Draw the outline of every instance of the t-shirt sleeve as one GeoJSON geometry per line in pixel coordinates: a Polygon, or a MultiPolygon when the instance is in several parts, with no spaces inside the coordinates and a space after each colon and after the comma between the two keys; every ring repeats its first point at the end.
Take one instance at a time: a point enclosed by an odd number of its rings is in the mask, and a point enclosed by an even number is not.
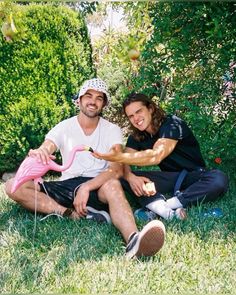
{"type": "Polygon", "coordinates": [[[171,139],[180,140],[188,136],[191,132],[190,128],[187,126],[186,122],[179,118],[175,116],[171,116],[173,117],[168,118],[168,120],[164,123],[160,129],[159,134],[159,138],[167,138],[171,139]]]}

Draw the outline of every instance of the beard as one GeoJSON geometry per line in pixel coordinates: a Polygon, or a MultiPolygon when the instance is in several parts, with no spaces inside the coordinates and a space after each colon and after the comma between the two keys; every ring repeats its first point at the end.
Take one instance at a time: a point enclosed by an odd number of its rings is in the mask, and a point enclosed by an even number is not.
{"type": "Polygon", "coordinates": [[[95,111],[88,110],[88,108],[81,105],[80,107],[80,111],[85,115],[90,118],[94,118],[100,115],[102,110],[101,109],[93,110],[95,111]]]}

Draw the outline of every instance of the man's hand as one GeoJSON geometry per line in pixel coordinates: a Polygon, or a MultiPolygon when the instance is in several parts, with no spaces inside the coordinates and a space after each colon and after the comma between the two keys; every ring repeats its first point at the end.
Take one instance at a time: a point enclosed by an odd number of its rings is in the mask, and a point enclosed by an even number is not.
{"type": "Polygon", "coordinates": [[[155,187],[152,186],[151,188],[147,185],[151,182],[149,178],[142,176],[137,176],[133,174],[131,174],[127,180],[129,183],[133,192],[134,192],[136,196],[140,197],[141,196],[153,196],[156,192],[155,187]]]}
{"type": "Polygon", "coordinates": [[[38,162],[42,162],[44,164],[48,164],[51,158],[53,160],[56,158],[52,154],[56,151],[57,147],[54,142],[48,139],[46,139],[39,148],[35,149],[31,149],[28,154],[28,156],[37,158],[38,160],[38,162]]]}
{"type": "Polygon", "coordinates": [[[28,156],[32,157],[36,157],[38,160],[38,162],[42,162],[44,164],[48,164],[51,158],[53,161],[55,158],[55,156],[50,154],[47,148],[41,147],[37,149],[30,149],[30,152],[29,150],[28,156]]]}
{"type": "Polygon", "coordinates": [[[113,148],[107,153],[106,154],[100,153],[96,151],[95,151],[91,154],[96,158],[105,160],[111,162],[120,162],[118,161],[123,159],[124,152],[123,154],[121,150],[122,149],[115,147],[113,148]]]}
{"type": "Polygon", "coordinates": [[[86,184],[87,183],[83,183],[79,188],[78,190],[75,198],[73,204],[76,211],[80,217],[85,217],[87,214],[87,204],[89,197],[90,190],[86,184]]]}
{"type": "Polygon", "coordinates": [[[113,148],[109,153],[103,154],[96,151],[92,154],[99,159],[103,159],[112,162],[117,162],[130,165],[145,166],[155,165],[159,165],[159,163],[169,155],[172,153],[178,141],[176,140],[164,138],[159,138],[156,142],[153,147],[153,149],[148,149],[140,151],[132,150],[134,151],[124,152],[117,151],[113,148]]]}

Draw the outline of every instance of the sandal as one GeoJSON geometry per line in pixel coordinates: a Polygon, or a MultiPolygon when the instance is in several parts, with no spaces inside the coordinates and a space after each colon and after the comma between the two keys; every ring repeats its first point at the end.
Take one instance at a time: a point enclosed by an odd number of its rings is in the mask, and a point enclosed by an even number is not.
{"type": "Polygon", "coordinates": [[[62,215],[62,217],[71,217],[72,214],[75,210],[71,208],[67,208],[62,215]]]}

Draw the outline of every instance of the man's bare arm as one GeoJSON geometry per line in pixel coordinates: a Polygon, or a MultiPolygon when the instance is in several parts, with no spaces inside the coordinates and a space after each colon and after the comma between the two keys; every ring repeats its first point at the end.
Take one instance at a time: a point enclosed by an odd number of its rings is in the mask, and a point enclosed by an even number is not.
{"type": "Polygon", "coordinates": [[[177,140],[162,138],[157,140],[153,147],[153,149],[150,149],[143,151],[124,152],[124,153],[118,151],[114,149],[109,153],[107,154],[102,154],[95,151],[94,156],[98,158],[114,162],[122,163],[130,165],[144,166],[157,165],[170,154],[171,154],[175,147],[178,141],[177,140]]]}
{"type": "Polygon", "coordinates": [[[57,150],[57,147],[53,141],[46,139],[41,145],[39,148],[35,149],[31,149],[28,154],[29,156],[36,157],[43,163],[46,164],[50,159],[54,159],[55,157],[51,155],[57,150]]]}

